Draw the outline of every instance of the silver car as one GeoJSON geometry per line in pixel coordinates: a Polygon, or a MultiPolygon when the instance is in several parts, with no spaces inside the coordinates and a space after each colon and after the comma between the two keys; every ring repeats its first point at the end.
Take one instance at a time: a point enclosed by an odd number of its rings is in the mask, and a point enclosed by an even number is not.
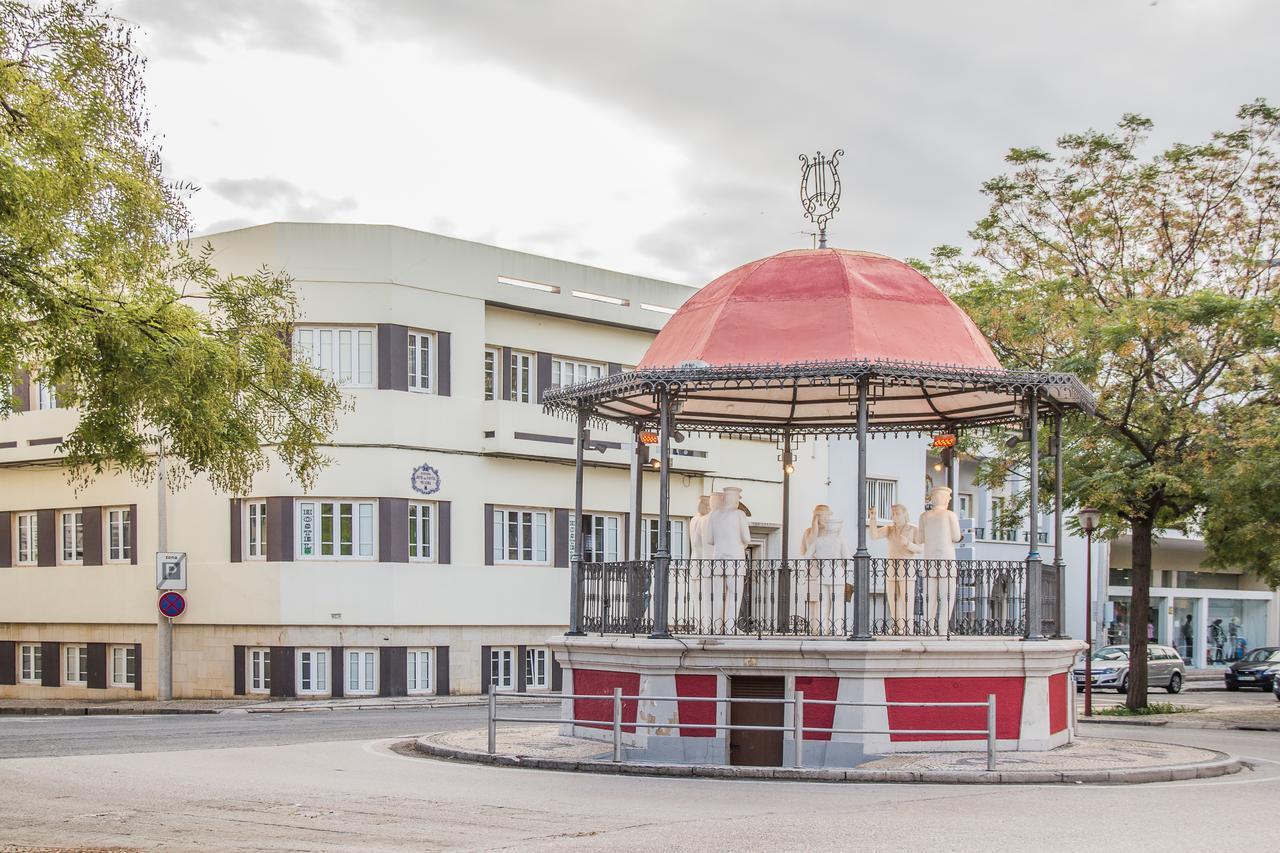
{"type": "MultiPolygon", "coordinates": [[[[1094,652],[1091,663],[1093,688],[1098,689],[1112,688],[1121,694],[1128,691],[1130,661],[1128,646],[1106,646],[1094,652]]],[[[1180,655],[1172,647],[1151,644],[1147,646],[1148,684],[1152,689],[1162,687],[1172,694],[1180,693],[1185,681],[1185,665],[1180,655]]],[[[1085,683],[1085,669],[1082,662],[1073,669],[1073,675],[1078,691],[1083,691],[1085,683]]]]}

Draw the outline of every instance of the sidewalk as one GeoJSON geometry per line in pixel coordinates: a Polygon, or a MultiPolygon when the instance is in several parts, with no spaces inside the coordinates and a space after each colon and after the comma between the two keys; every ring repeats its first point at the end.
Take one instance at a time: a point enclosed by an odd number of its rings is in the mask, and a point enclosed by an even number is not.
{"type": "Polygon", "coordinates": [[[366,697],[347,699],[325,699],[315,700],[275,699],[269,700],[243,699],[210,700],[206,699],[136,700],[94,702],[82,700],[33,699],[0,699],[0,715],[77,716],[159,714],[277,713],[290,713],[341,710],[407,710],[448,706],[478,706],[486,703],[483,696],[460,695],[444,697],[366,697]]]}

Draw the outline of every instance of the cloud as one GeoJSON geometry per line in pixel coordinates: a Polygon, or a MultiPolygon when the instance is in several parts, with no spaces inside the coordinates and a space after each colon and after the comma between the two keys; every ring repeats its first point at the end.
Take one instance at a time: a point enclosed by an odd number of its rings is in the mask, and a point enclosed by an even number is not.
{"type": "Polygon", "coordinates": [[[328,198],[302,188],[286,180],[269,178],[220,179],[209,182],[208,189],[235,206],[276,220],[295,221],[326,221],[356,208],[356,200],[350,197],[328,198]]]}
{"type": "Polygon", "coordinates": [[[217,4],[202,0],[126,0],[116,10],[117,16],[143,26],[151,34],[153,50],[170,56],[191,58],[211,56],[228,43],[242,43],[251,47],[332,59],[342,55],[342,43],[328,8],[306,0],[218,0],[217,4]]]}

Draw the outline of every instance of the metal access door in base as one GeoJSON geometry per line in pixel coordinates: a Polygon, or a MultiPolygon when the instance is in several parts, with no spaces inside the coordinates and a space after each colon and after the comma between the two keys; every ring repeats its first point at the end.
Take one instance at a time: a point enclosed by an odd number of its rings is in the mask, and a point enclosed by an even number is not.
{"type": "MultiPolygon", "coordinates": [[[[729,730],[729,764],[737,766],[781,766],[783,759],[783,741],[784,705],[780,702],[774,703],[736,702],[730,704],[730,725],[777,726],[777,730],[729,730]]],[[[729,680],[729,694],[731,698],[783,699],[785,695],[785,681],[783,677],[733,676],[729,680]]]]}

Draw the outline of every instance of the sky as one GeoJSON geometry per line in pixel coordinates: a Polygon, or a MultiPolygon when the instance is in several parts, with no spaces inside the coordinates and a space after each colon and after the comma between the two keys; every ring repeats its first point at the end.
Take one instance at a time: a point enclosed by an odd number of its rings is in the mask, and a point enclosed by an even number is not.
{"type": "Polygon", "coordinates": [[[119,0],[112,10],[140,28],[153,130],[160,136],[166,177],[200,186],[190,201],[198,234],[278,220],[393,224],[697,286],[742,263],[786,249],[812,246],[813,230],[800,207],[800,154],[841,149],[842,205],[828,227],[830,244],[900,257],[923,257],[937,244],[968,245],[967,232],[987,209],[980,185],[1002,172],[1009,147],[1051,147],[1062,133],[1111,127],[1128,111],[1153,119],[1152,149],[1231,128],[1238,106],[1259,97],[1280,103],[1280,3],[1269,0],[880,0],[876,2],[717,0],[119,0]]]}

